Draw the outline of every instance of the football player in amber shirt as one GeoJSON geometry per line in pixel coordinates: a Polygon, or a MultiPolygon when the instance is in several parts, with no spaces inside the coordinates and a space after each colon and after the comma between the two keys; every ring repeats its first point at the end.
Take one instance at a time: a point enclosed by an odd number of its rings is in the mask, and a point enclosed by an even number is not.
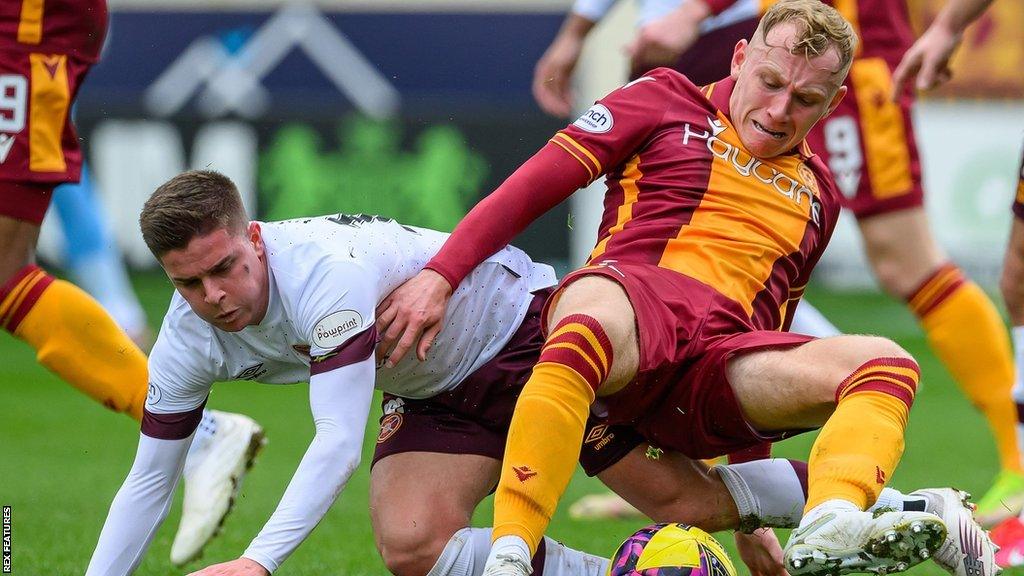
{"type": "Polygon", "coordinates": [[[823,427],[809,459],[809,495],[803,520],[786,547],[786,567],[795,574],[903,569],[933,554],[946,533],[942,520],[925,512],[888,512],[875,516],[863,510],[876,500],[902,454],[904,428],[920,374],[916,362],[894,342],[878,337],[848,336],[820,339],[780,332],[835,224],[840,196],[826,169],[802,143],[811,127],[839,105],[857,42],[851,26],[835,10],[815,0],[786,0],[768,10],[751,41],[737,44],[729,78],[701,90],[677,72],[658,70],[613,92],[554,138],[467,216],[426,269],[383,303],[379,316],[384,345],[394,363],[425,333],[416,350],[421,357],[436,334],[444,301],[468,270],[539,215],[603,173],[610,183],[599,241],[587,266],[567,276],[548,302],[544,315],[547,337],[540,359],[516,406],[495,502],[494,544],[485,574],[528,574],[529,559],[571,475],[589,411],[606,412],[611,423],[632,423],[652,444],[698,458],[743,449],[810,428],[823,427]]]}

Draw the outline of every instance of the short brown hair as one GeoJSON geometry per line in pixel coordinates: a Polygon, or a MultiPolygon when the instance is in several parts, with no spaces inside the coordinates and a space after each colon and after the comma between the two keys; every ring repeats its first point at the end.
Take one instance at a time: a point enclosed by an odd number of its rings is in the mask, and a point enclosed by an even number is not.
{"type": "Polygon", "coordinates": [[[160,186],[145,203],[139,218],[143,238],[150,250],[158,259],[171,250],[182,249],[195,237],[207,234],[221,227],[233,234],[244,234],[248,221],[238,190],[231,180],[218,172],[205,170],[183,172],[160,186]]]}
{"type": "Polygon", "coordinates": [[[759,34],[763,41],[775,26],[786,23],[795,23],[798,29],[796,41],[789,51],[794,54],[802,54],[809,59],[825,54],[830,47],[835,47],[840,57],[840,68],[836,72],[845,72],[851,63],[857,47],[858,40],[853,28],[836,9],[818,0],[782,0],[771,6],[761,19],[755,32],[755,37],[759,34]]]}

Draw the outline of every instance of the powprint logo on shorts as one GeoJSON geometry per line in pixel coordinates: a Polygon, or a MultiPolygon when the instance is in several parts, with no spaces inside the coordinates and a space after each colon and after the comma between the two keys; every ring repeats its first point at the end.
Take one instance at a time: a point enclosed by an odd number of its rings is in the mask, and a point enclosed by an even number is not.
{"type": "Polygon", "coordinates": [[[790,199],[797,205],[802,205],[805,198],[810,206],[810,216],[815,225],[820,225],[821,202],[815,197],[816,182],[809,170],[800,174],[802,178],[812,177],[808,180],[814,189],[754,157],[737,146],[717,137],[729,128],[720,119],[707,117],[709,131],[686,123],[683,129],[683,144],[689,146],[691,139],[702,140],[712,154],[730,165],[743,177],[751,177],[773,188],[777,192],[790,199]]]}
{"type": "Polygon", "coordinates": [[[385,442],[398,431],[403,422],[403,415],[399,413],[392,413],[384,416],[381,420],[380,429],[377,440],[378,444],[385,442]]]}
{"type": "Polygon", "coordinates": [[[513,467],[512,469],[521,483],[524,482],[538,474],[537,472],[524,465],[524,466],[513,467]]]}
{"type": "Polygon", "coordinates": [[[327,315],[317,322],[313,329],[312,341],[315,345],[325,349],[333,349],[344,343],[349,332],[362,326],[362,319],[360,314],[353,310],[342,310],[327,315]]]}
{"type": "Polygon", "coordinates": [[[586,132],[595,133],[605,133],[610,131],[615,123],[612,115],[608,108],[601,104],[595,104],[578,118],[573,124],[586,132]]]}

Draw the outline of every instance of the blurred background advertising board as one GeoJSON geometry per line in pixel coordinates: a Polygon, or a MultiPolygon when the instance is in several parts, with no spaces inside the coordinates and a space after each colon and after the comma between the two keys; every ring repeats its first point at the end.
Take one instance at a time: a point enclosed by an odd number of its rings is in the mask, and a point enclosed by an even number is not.
{"type": "MultiPolygon", "coordinates": [[[[417,225],[449,230],[470,207],[547,141],[566,122],[543,115],[529,94],[533,66],[556,33],[570,1],[359,0],[305,3],[264,0],[111,0],[111,32],[103,59],[82,88],[77,111],[78,125],[122,249],[135,267],[153,264],[137,233],[137,214],[147,194],[169,177],[186,168],[214,168],[236,179],[256,217],[270,220],[338,211],[379,213],[417,225]]],[[[998,2],[968,33],[954,67],[955,79],[948,87],[919,101],[915,111],[930,215],[937,236],[958,263],[989,286],[998,274],[1024,132],[1024,6],[1020,2],[998,2]]],[[[537,258],[554,263],[561,271],[578,264],[593,245],[603,190],[596,186],[554,210],[515,241],[537,258]]],[[[625,81],[624,47],[635,28],[636,3],[622,0],[591,37],[577,73],[577,93],[581,109],[625,81]]],[[[862,255],[854,218],[845,215],[815,279],[837,288],[874,287],[862,255]]],[[[919,30],[930,22],[943,0],[910,0],[910,11],[919,30]]],[[[46,234],[44,245],[54,246],[57,234],[46,234]]]]}
{"type": "MultiPolygon", "coordinates": [[[[141,205],[155,187],[185,168],[214,168],[231,176],[245,195],[250,209],[261,220],[340,212],[380,213],[411,224],[450,230],[466,211],[565,124],[546,116],[534,106],[529,89],[533,65],[557,30],[568,4],[547,2],[345,2],[323,3],[267,2],[111,2],[111,30],[102,61],[91,73],[79,96],[76,119],[102,195],[122,247],[133,266],[153,265],[135,225],[141,205]]],[[[564,264],[568,248],[568,208],[559,208],[516,242],[541,259],[564,264]]],[[[50,246],[60,240],[48,234],[50,246]]]]}

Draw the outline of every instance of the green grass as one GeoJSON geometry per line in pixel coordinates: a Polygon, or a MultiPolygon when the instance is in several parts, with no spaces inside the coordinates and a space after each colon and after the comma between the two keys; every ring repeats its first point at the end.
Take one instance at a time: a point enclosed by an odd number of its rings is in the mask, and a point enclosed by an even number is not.
{"type": "MultiPolygon", "coordinates": [[[[38,367],[28,347],[5,334],[0,336],[0,502],[13,508],[13,574],[39,575],[84,573],[109,504],[133,460],[138,425],[128,418],[111,414],[38,367]]],[[[895,338],[921,361],[924,381],[911,419],[905,457],[892,482],[895,487],[908,490],[924,486],[955,485],[981,495],[997,470],[996,453],[983,420],[970,406],[926,346],[913,318],[899,305],[878,295],[813,292],[809,298],[846,332],[877,333],[895,338]]],[[[208,547],[205,557],[182,570],[173,570],[167,559],[181,504],[177,502],[157,535],[138,573],[150,575],[179,574],[237,557],[271,514],[313,433],[304,386],[268,386],[249,383],[232,383],[215,386],[210,407],[247,413],[265,425],[270,442],[244,486],[242,495],[221,536],[208,547]]],[[[364,464],[321,525],[278,572],[282,574],[386,574],[374,547],[367,510],[368,474],[364,464]]],[[[609,555],[623,538],[641,525],[636,522],[575,522],[560,509],[548,533],[571,546],[609,555]]],[[[158,324],[171,290],[159,275],[137,277],[137,288],[154,324],[158,324]]],[[[805,459],[814,436],[806,435],[783,443],[775,453],[805,459]]],[[[598,482],[579,474],[570,486],[565,502],[601,489],[598,482]]],[[[484,501],[475,518],[477,525],[489,524],[491,500],[484,501]]],[[[945,573],[928,563],[912,572],[917,575],[945,573]]],[[[367,461],[376,431],[369,431],[365,448],[367,461]]],[[[720,533],[720,539],[732,551],[732,537],[720,533]]]]}

